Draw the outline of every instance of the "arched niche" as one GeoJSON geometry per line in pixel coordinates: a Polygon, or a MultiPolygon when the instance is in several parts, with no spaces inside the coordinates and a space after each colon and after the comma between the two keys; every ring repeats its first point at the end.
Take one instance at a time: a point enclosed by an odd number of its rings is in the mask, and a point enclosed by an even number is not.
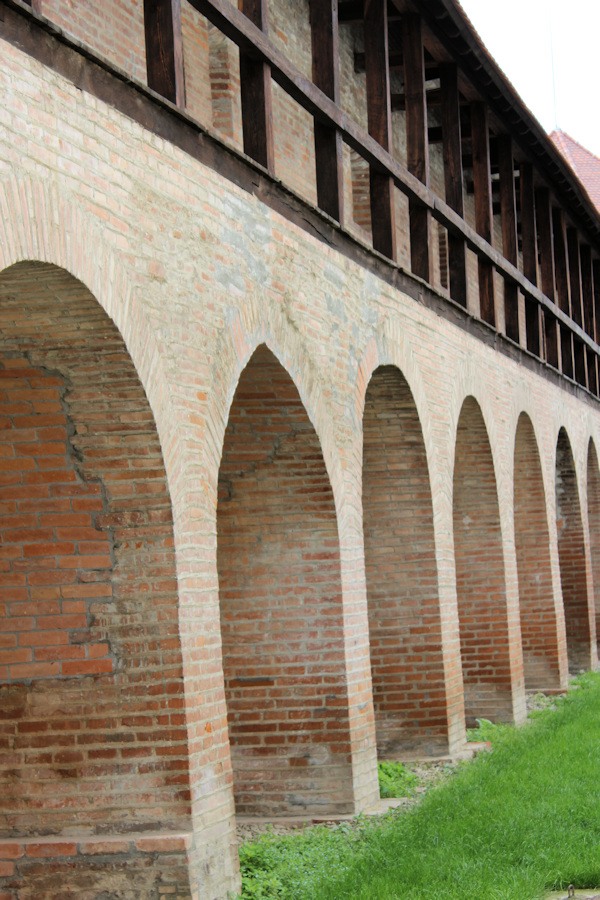
{"type": "Polygon", "coordinates": [[[334,500],[319,441],[291,377],[264,344],[256,350],[240,377],[229,414],[220,467],[217,518],[219,587],[224,674],[237,815],[296,815],[353,812],[351,758],[343,631],[339,541],[334,500]]]}
{"type": "Polygon", "coordinates": [[[380,366],[373,374],[366,393],[363,420],[363,518],[372,680],[378,751],[380,756],[390,758],[428,754],[440,755],[448,750],[448,724],[431,491],[426,451],[417,409],[408,384],[396,366],[380,366]]]}

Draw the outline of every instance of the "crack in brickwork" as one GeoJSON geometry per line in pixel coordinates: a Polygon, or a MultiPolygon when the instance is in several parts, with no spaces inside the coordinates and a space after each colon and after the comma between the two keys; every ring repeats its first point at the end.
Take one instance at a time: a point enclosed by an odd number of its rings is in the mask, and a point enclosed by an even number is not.
{"type": "Polygon", "coordinates": [[[57,834],[75,826],[102,833],[184,828],[189,816],[189,780],[171,507],[162,456],[152,412],[134,367],[117,329],[88,291],[65,271],[44,264],[24,263],[5,271],[0,280],[0,320],[6,397],[0,406],[4,452],[0,491],[3,526],[0,560],[0,581],[5,589],[0,610],[6,652],[17,654],[1,673],[6,684],[0,686],[0,738],[4,750],[0,768],[0,821],[4,834],[57,834]]]}

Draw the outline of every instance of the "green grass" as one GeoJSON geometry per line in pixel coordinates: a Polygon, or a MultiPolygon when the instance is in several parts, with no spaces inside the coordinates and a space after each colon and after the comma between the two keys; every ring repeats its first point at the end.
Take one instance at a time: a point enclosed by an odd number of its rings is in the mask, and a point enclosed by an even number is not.
{"type": "Polygon", "coordinates": [[[523,729],[488,727],[494,749],[461,768],[448,782],[427,794],[421,804],[409,813],[391,814],[375,822],[361,821],[358,827],[342,825],[332,830],[321,829],[283,838],[268,837],[242,848],[241,857],[244,880],[243,898],[281,898],[285,900],[521,900],[536,900],[552,889],[600,887],[600,677],[589,675],[580,680],[580,688],[561,701],[555,711],[544,711],[523,729]]]}

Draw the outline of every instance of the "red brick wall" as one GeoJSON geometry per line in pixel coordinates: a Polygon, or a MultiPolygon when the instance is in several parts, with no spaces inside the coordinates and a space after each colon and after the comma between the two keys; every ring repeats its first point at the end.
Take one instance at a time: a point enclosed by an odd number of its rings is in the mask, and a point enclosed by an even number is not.
{"type": "Polygon", "coordinates": [[[569,671],[574,674],[591,666],[590,645],[590,635],[584,538],[576,473],[569,439],[565,430],[560,430],[557,446],[556,477],[556,506],[559,558],[566,631],[569,671]]]}
{"type": "Polygon", "coordinates": [[[447,751],[447,719],[430,483],[425,449],[418,415],[410,389],[398,369],[391,365],[376,369],[367,390],[363,423],[363,513],[372,677],[379,754],[386,757],[418,753],[438,755],[447,751]]]}
{"type": "Polygon", "coordinates": [[[453,485],[453,514],[456,579],[466,719],[468,726],[478,717],[512,720],[511,682],[504,563],[495,473],[489,440],[480,408],[472,397],[468,397],[463,405],[458,425],[453,485]]]}
{"type": "Polygon", "coordinates": [[[242,813],[277,814],[350,812],[348,715],[343,643],[339,549],[334,501],[319,442],[292,380],[266,347],[259,348],[242,374],[231,406],[219,476],[218,527],[218,564],[225,681],[237,812],[242,813]]]}
{"type": "Polygon", "coordinates": [[[183,0],[181,4],[181,15],[185,82],[185,99],[187,111],[205,126],[212,126],[213,114],[212,110],[209,47],[207,20],[195,10],[187,0],[183,0]]]}
{"type": "Polygon", "coordinates": [[[95,831],[184,828],[188,820],[187,736],[185,727],[170,498],[152,412],[120,334],[87,290],[64,271],[40,264],[20,264],[4,272],[0,280],[0,324],[2,339],[0,498],[3,530],[0,557],[2,662],[0,694],[1,726],[0,821],[3,834],[56,834],[75,826],[95,831]]]}
{"type": "Polygon", "coordinates": [[[594,598],[596,625],[596,637],[600,636],[600,474],[595,444],[590,440],[588,451],[587,472],[587,495],[591,561],[594,590],[594,598]]]}
{"type": "Polygon", "coordinates": [[[69,35],[86,44],[104,56],[112,63],[141,81],[146,82],[146,65],[144,27],[143,0],[75,0],[41,0],[41,13],[69,35]]]}
{"type": "Polygon", "coordinates": [[[526,414],[521,414],[517,428],[514,459],[514,505],[515,539],[519,586],[520,614],[525,682],[527,690],[560,687],[558,639],[551,570],[547,510],[539,453],[531,421],[526,414]]]}

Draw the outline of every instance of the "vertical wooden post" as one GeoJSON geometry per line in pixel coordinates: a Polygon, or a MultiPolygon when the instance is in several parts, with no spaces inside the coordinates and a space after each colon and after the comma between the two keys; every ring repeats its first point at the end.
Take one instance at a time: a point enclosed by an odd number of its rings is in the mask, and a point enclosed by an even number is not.
{"type": "MultiPolygon", "coordinates": [[[[312,50],[312,63],[313,83],[338,105],[340,101],[338,14],[338,0],[310,0],[310,15],[312,50]]],[[[315,119],[314,130],[317,200],[319,207],[337,221],[343,223],[343,144],[341,134],[334,128],[327,126],[315,119]]]]}
{"type": "MultiPolygon", "coordinates": [[[[535,203],[540,256],[542,288],[543,292],[552,302],[556,302],[554,251],[554,246],[552,232],[552,215],[549,192],[547,188],[538,188],[535,192],[535,203]]],[[[550,313],[544,313],[546,352],[546,359],[550,365],[559,368],[559,345],[558,322],[550,313]]]]}
{"type": "Polygon", "coordinates": [[[542,291],[552,302],[556,302],[554,252],[554,247],[552,233],[552,220],[549,191],[545,188],[538,188],[535,193],[536,210],[540,256],[542,291]]]}
{"type": "Polygon", "coordinates": [[[146,54],[147,80],[150,88],[181,108],[185,107],[183,51],[180,0],[144,0],[144,19],[146,54]]]}
{"type": "MultiPolygon", "coordinates": [[[[240,79],[244,152],[273,174],[275,167],[273,129],[272,95],[270,66],[262,61],[254,59],[251,55],[240,49],[240,79]]],[[[267,0],[241,0],[241,11],[259,28],[267,33],[267,0]]]]}
{"type": "Polygon", "coordinates": [[[577,324],[583,327],[583,302],[582,277],[580,247],[577,229],[571,227],[567,229],[567,246],[569,270],[569,275],[571,302],[571,316],[577,324]]]}
{"type": "MultiPolygon", "coordinates": [[[[600,341],[600,260],[593,260],[592,264],[594,303],[594,339],[597,345],[600,341]]],[[[597,389],[596,393],[600,398],[600,361],[597,355],[594,353],[594,362],[596,382],[597,389]]]]}
{"type": "MultiPolygon", "coordinates": [[[[537,240],[536,235],[533,167],[528,162],[520,165],[520,205],[523,271],[526,278],[537,287],[538,283],[537,268],[537,240]]],[[[543,352],[540,343],[540,321],[541,311],[537,302],[525,295],[525,311],[527,348],[532,352],[541,357],[543,352]]]]}
{"type": "MultiPolygon", "coordinates": [[[[471,106],[471,124],[473,155],[473,170],[476,230],[487,242],[493,245],[493,222],[488,114],[486,105],[482,102],[473,102],[471,106]]],[[[494,266],[486,259],[478,256],[478,266],[481,318],[496,327],[494,280],[494,266]]]]}
{"type": "Polygon", "coordinates": [[[580,244],[581,284],[583,312],[583,325],[584,329],[589,336],[595,339],[595,315],[594,290],[592,264],[592,257],[591,246],[584,244],[580,244]]]}
{"type": "Polygon", "coordinates": [[[568,315],[571,316],[571,295],[569,277],[569,265],[567,249],[566,226],[563,210],[559,207],[553,207],[552,214],[555,272],[556,288],[559,308],[568,315]]]}
{"type": "MultiPolygon", "coordinates": [[[[392,149],[391,110],[389,71],[387,0],[366,0],[364,8],[364,37],[368,124],[369,134],[389,153],[392,149]]],[[[391,177],[370,167],[370,195],[373,247],[391,259],[396,260],[396,236],[394,183],[391,177]]]]}
{"type": "MultiPolygon", "coordinates": [[[[424,54],[421,19],[416,13],[403,16],[402,23],[406,115],[407,169],[424,184],[429,186],[430,176],[424,54]]],[[[411,272],[429,282],[432,280],[431,235],[431,216],[428,210],[411,200],[409,205],[411,261],[411,272]]]]}
{"type": "MultiPolygon", "coordinates": [[[[566,225],[562,208],[554,207],[552,211],[556,287],[559,308],[568,315],[571,316],[571,296],[569,276],[569,264],[567,248],[566,225]]],[[[560,332],[561,338],[562,364],[562,370],[565,375],[572,378],[574,374],[573,347],[572,333],[567,329],[561,326],[560,332]]]]}
{"type": "MultiPolygon", "coordinates": [[[[460,99],[458,85],[458,70],[455,64],[445,64],[440,67],[442,138],[446,202],[459,216],[464,217],[464,191],[460,110],[460,99]]],[[[450,297],[466,308],[467,303],[466,244],[463,238],[448,232],[449,277],[450,281],[450,297]]]]}
{"type": "MultiPolygon", "coordinates": [[[[510,135],[499,135],[498,142],[501,211],[503,243],[503,254],[508,261],[518,268],[517,218],[514,170],[514,160],[512,140],[510,135]]],[[[518,289],[515,283],[505,279],[504,284],[506,335],[517,343],[519,340],[518,299],[518,289]]]]}

